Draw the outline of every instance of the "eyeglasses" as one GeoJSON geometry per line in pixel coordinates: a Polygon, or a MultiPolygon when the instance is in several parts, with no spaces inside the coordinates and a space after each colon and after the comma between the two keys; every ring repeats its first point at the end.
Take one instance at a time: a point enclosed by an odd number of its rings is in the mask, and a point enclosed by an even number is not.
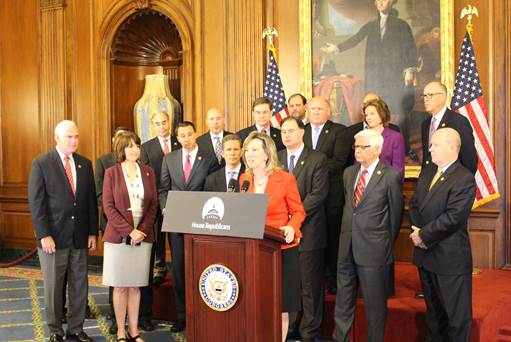
{"type": "Polygon", "coordinates": [[[422,94],[421,97],[429,100],[432,99],[433,96],[435,95],[444,94],[442,93],[428,93],[426,94],[422,94]]]}
{"type": "Polygon", "coordinates": [[[353,150],[361,149],[362,150],[366,150],[366,149],[371,147],[373,145],[354,145],[352,146],[353,150]]]}

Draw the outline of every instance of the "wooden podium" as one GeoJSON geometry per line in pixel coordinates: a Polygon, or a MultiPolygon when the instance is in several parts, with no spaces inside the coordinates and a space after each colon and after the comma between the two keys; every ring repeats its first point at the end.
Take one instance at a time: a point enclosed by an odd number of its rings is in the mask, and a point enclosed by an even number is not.
{"type": "Polygon", "coordinates": [[[188,342],[215,341],[277,342],[282,340],[281,321],[282,306],[281,301],[281,255],[280,244],[283,240],[281,231],[270,227],[266,227],[264,240],[255,239],[185,234],[186,299],[186,334],[188,342]],[[203,271],[211,264],[221,264],[229,268],[236,276],[239,286],[239,295],[236,303],[229,311],[216,311],[205,304],[200,294],[200,278],[203,271]]]}
{"type": "Polygon", "coordinates": [[[184,234],[186,303],[186,337],[188,342],[220,341],[225,342],[277,342],[282,340],[281,321],[282,317],[281,290],[281,252],[280,245],[284,240],[283,232],[278,229],[264,226],[268,199],[267,194],[251,194],[204,192],[170,191],[167,198],[165,215],[163,220],[162,231],[184,234]]]}

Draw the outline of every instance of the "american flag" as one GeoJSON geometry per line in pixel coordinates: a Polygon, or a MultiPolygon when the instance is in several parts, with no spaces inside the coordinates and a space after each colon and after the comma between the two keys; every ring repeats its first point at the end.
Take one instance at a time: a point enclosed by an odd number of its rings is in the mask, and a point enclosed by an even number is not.
{"type": "Polygon", "coordinates": [[[497,181],[492,136],[488,124],[488,117],[478,73],[474,51],[470,36],[467,32],[464,38],[461,51],[458,71],[456,75],[456,82],[451,104],[451,108],[468,118],[472,126],[478,158],[478,169],[475,176],[477,186],[476,197],[473,208],[477,207],[499,197],[498,186],[497,181]]]}
{"type": "Polygon", "coordinates": [[[275,61],[274,50],[270,48],[269,51],[269,59],[263,95],[272,102],[273,112],[271,120],[271,125],[274,127],[280,127],[280,124],[284,118],[288,116],[288,111],[286,99],[281,80],[276,59],[275,61]]]}

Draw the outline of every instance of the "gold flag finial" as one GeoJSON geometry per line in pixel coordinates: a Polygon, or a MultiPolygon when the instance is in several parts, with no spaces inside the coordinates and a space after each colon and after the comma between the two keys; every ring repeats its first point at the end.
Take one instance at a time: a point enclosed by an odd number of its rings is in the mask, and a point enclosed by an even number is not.
{"type": "Polygon", "coordinates": [[[472,38],[473,28],[472,19],[474,15],[478,17],[479,16],[477,8],[475,6],[468,4],[470,5],[468,5],[462,9],[460,19],[462,19],[466,16],[467,16],[468,24],[467,22],[466,29],[470,36],[470,38],[472,38]]]}
{"type": "Polygon", "coordinates": [[[273,27],[267,27],[262,31],[263,37],[261,38],[266,39],[264,38],[268,37],[268,43],[271,49],[272,48],[274,47],[273,42],[273,36],[278,37],[278,33],[276,29],[273,27]]]}

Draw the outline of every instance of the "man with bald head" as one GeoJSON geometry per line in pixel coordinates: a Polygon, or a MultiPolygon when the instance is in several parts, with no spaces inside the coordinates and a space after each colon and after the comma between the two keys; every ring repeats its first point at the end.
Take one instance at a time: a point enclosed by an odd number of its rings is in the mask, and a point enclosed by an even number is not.
{"type": "Polygon", "coordinates": [[[409,204],[409,212],[412,231],[410,237],[415,246],[413,260],[418,269],[427,309],[426,313],[427,341],[469,341],[472,321],[472,258],[470,241],[467,226],[467,221],[476,195],[476,184],[473,174],[459,161],[459,153],[463,143],[459,133],[454,128],[439,128],[432,135],[429,148],[432,165],[423,169],[417,183],[416,190],[409,204]]]}
{"type": "Polygon", "coordinates": [[[342,176],[351,149],[350,138],[346,133],[345,126],[333,122],[329,120],[330,112],[330,106],[327,100],[323,97],[318,96],[312,98],[309,104],[309,111],[308,116],[309,122],[306,126],[303,140],[306,147],[310,150],[318,151],[324,153],[327,158],[327,165],[329,177],[329,188],[325,206],[327,218],[327,241],[326,262],[328,277],[327,282],[327,286],[330,292],[336,293],[336,279],[337,259],[342,212],[342,208],[344,204],[344,197],[342,176]]]}
{"type": "Polygon", "coordinates": [[[208,132],[198,137],[196,141],[199,147],[206,152],[210,154],[215,156],[218,162],[220,167],[225,166],[225,161],[222,155],[222,143],[223,137],[233,133],[224,130],[225,126],[225,118],[223,113],[217,108],[211,108],[206,115],[206,124],[208,128],[208,132]]]}
{"type": "Polygon", "coordinates": [[[67,315],[66,339],[81,341],[92,341],[83,330],[87,301],[88,284],[87,273],[87,260],[88,250],[95,250],[98,231],[98,211],[93,170],[91,161],[76,153],[79,139],[78,128],[73,121],[63,120],[55,128],[56,147],[49,152],[33,159],[28,185],[29,205],[36,236],[38,253],[44,280],[44,293],[46,320],[50,334],[49,341],[63,341],[64,337],[62,322],[64,317],[63,308],[64,278],[67,271],[68,279],[69,309],[67,315]]]}
{"type": "Polygon", "coordinates": [[[423,121],[421,126],[423,158],[422,161],[422,168],[433,166],[434,168],[429,150],[431,137],[437,129],[449,127],[457,131],[461,138],[461,146],[459,156],[459,162],[474,174],[477,170],[478,158],[475,146],[472,126],[466,117],[447,108],[446,103],[448,94],[445,85],[439,82],[431,82],[425,86],[423,94],[424,104],[425,109],[431,116],[423,121]]]}

